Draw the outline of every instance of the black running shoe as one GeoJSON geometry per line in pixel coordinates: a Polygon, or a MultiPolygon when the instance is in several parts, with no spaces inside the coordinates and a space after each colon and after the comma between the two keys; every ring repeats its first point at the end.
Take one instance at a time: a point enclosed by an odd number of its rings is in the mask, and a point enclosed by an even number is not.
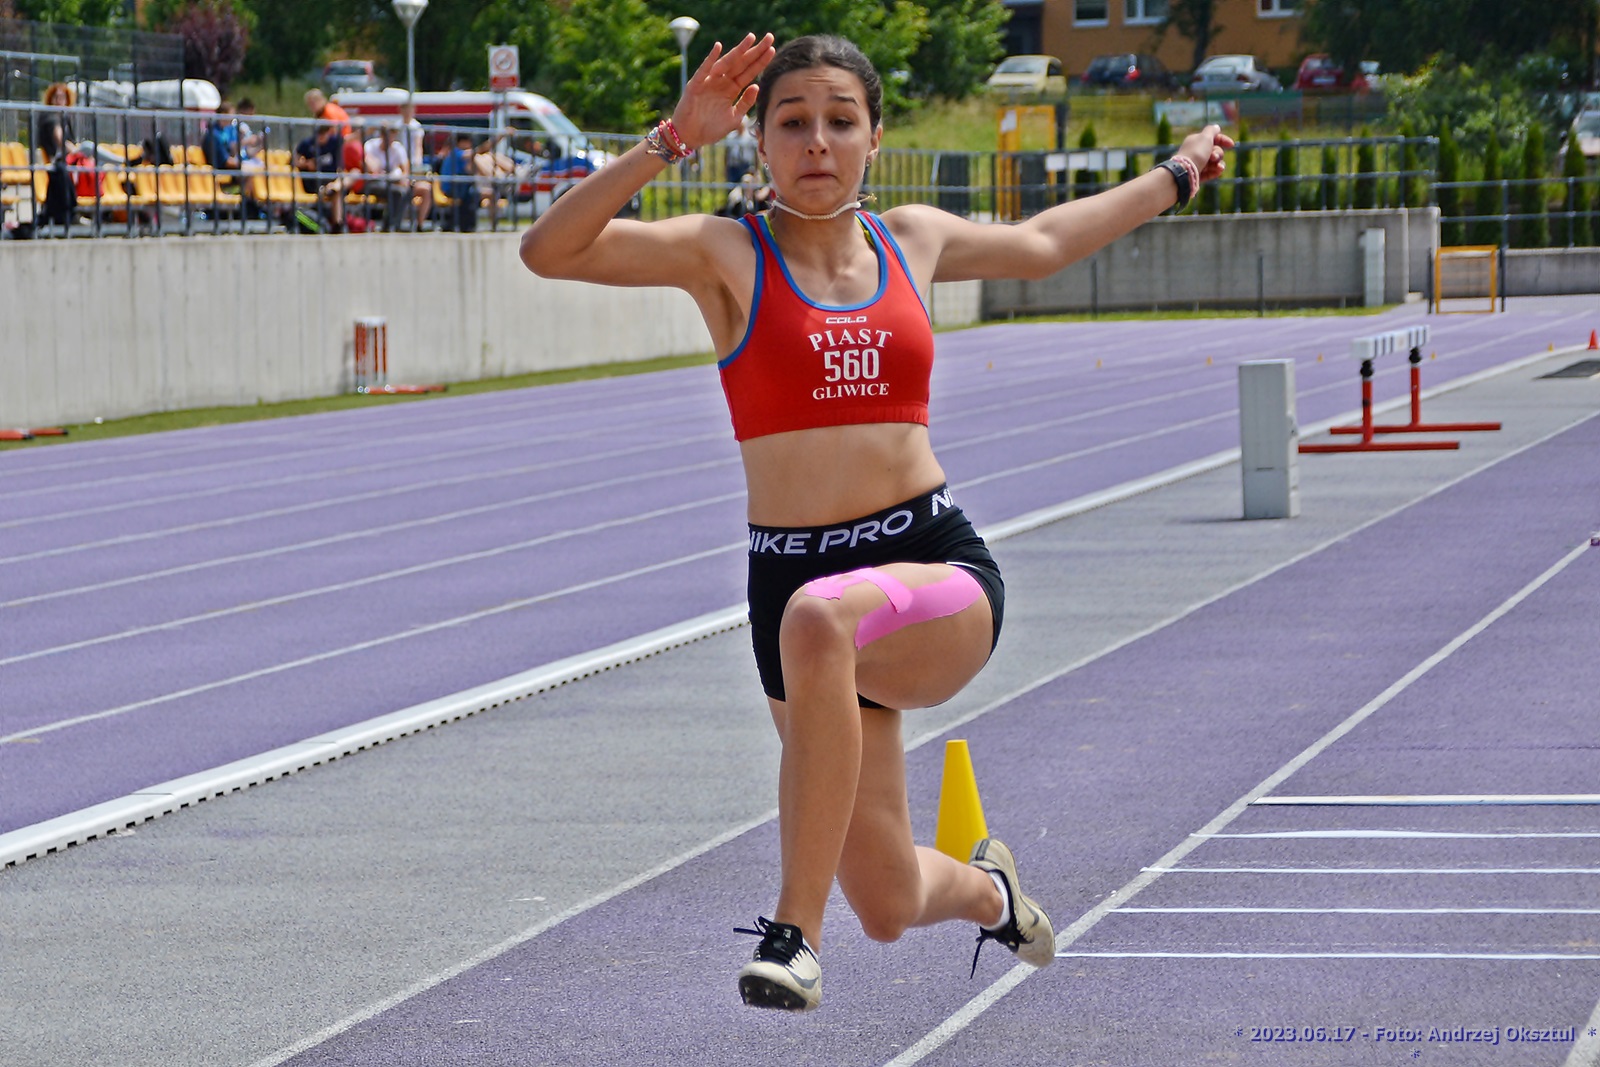
{"type": "Polygon", "coordinates": [[[973,965],[974,975],[978,955],[986,941],[993,940],[1001,943],[1025,963],[1035,967],[1044,967],[1054,959],[1055,948],[1053,927],[1042,909],[1020,891],[1014,858],[1007,847],[997,840],[987,838],[977,842],[969,864],[985,871],[997,873],[1005,882],[1010,902],[1011,918],[1001,930],[991,931],[980,927],[973,965]]]}
{"type": "Polygon", "coordinates": [[[762,938],[751,960],[739,971],[739,990],[744,1003],[756,1007],[796,1012],[813,1010],[820,1005],[822,988],[819,962],[797,926],[759,917],[756,922],[757,929],[737,928],[736,932],[752,934],[762,938]]]}

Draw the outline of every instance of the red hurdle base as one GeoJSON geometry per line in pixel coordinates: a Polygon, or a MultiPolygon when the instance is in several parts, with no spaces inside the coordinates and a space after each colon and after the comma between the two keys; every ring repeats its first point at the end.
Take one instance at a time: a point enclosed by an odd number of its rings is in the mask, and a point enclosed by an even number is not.
{"type": "Polygon", "coordinates": [[[0,430],[0,441],[26,441],[37,437],[54,436],[68,436],[68,431],[63,428],[42,428],[20,429],[0,430]]]}
{"type": "Polygon", "coordinates": [[[1426,441],[1378,442],[1373,440],[1374,434],[1378,432],[1372,421],[1372,361],[1368,359],[1361,362],[1362,391],[1362,421],[1358,427],[1346,428],[1334,428],[1331,432],[1353,432],[1362,434],[1362,441],[1345,444],[1300,444],[1298,450],[1302,453],[1330,453],[1441,450],[1459,450],[1460,441],[1426,441]]]}
{"type": "MultiPolygon", "coordinates": [[[[1410,400],[1410,422],[1405,424],[1375,425],[1370,427],[1371,434],[1398,433],[1455,432],[1490,432],[1502,430],[1502,423],[1495,422],[1424,423],[1421,417],[1420,350],[1413,348],[1410,358],[1411,363],[1410,400]]],[[[1333,434],[1352,434],[1365,433],[1367,428],[1362,426],[1332,427],[1329,432],[1333,434]]]]}

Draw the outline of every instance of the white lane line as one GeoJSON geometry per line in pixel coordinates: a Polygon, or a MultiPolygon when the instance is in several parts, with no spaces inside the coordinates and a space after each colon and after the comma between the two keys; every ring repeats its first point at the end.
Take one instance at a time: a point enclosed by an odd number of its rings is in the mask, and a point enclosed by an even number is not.
{"type": "Polygon", "coordinates": [[[142,789],[136,793],[0,835],[0,868],[125,829],[200,802],[331,761],[375,745],[468,717],[746,624],[746,614],[742,610],[714,612],[416,706],[345,727],[218,767],[142,789]]]}
{"type": "Polygon", "coordinates": [[[0,744],[9,743],[202,693],[404,640],[527,607],[574,593],[596,588],[747,547],[747,541],[741,541],[682,556],[510,602],[467,615],[414,627],[403,631],[315,654],[113,708],[41,725],[0,737],[0,744]]]}
{"type": "MultiPolygon", "coordinates": [[[[480,457],[508,451],[524,452],[536,446],[557,443],[582,444],[591,439],[614,436],[615,430],[601,426],[583,433],[550,434],[421,455],[406,455],[377,462],[321,469],[249,481],[236,481],[204,488],[153,496],[142,496],[127,500],[0,521],[0,529],[5,529],[87,517],[121,511],[149,508],[180,502],[228,495],[328,479],[351,479],[357,476],[405,469],[414,470],[465,457],[480,457]]],[[[664,419],[632,423],[630,429],[644,428],[653,429],[688,421],[701,422],[697,416],[677,414],[664,419]]],[[[681,441],[696,437],[653,442],[659,447],[671,447],[681,441]]]]}
{"type": "Polygon", "coordinates": [[[252,1063],[247,1067],[274,1067],[380,1014],[481,964],[496,958],[556,926],[670,872],[776,818],[777,810],[772,809],[656,866],[570,907],[448,968],[420,980],[252,1063]]]}
{"type": "Polygon", "coordinates": [[[1266,907],[1244,906],[1134,906],[1114,909],[1113,914],[1274,914],[1297,915],[1346,914],[1379,915],[1476,915],[1480,914],[1541,916],[1546,915],[1600,915],[1600,908],[1452,907],[1408,908],[1362,907],[1266,907]]]}
{"type": "Polygon", "coordinates": [[[1278,831],[1243,833],[1225,833],[1210,835],[1212,839],[1384,839],[1505,839],[1550,838],[1567,839],[1600,838],[1600,832],[1576,831],[1547,831],[1543,832],[1489,831],[1478,832],[1458,831],[1426,831],[1370,829],[1278,831]]]}
{"type": "MultiPolygon", "coordinates": [[[[1220,832],[1247,810],[1252,801],[1270,792],[1433,669],[1478,634],[1521,603],[1588,550],[1587,539],[1561,559],[1374,698],[1216,816],[1195,835],[1190,836],[1065,929],[1057,937],[1057,953],[1069,948],[1104,918],[1160,878],[1163,870],[1172,867],[1201,845],[1207,836],[1220,832]]],[[[886,1067],[909,1067],[940,1048],[1034,972],[1028,965],[1018,964],[900,1055],[887,1062],[886,1067]]],[[[1517,455],[1596,416],[1592,414],[1478,468],[1479,471],[1517,455]]],[[[1464,475],[1387,514],[1393,514],[1441,492],[1472,475],[1464,475]]],[[[1337,539],[1342,540],[1383,519],[1386,515],[1359,526],[1337,539]]],[[[1281,568],[1275,568],[1258,577],[1257,581],[1281,568]]]]}
{"type": "MultiPolygon", "coordinates": [[[[330,448],[324,444],[265,455],[258,455],[180,468],[131,473],[81,482],[65,482],[0,493],[0,500],[9,500],[59,492],[72,492],[105,486],[124,486],[129,484],[176,478],[266,464],[277,465],[289,460],[310,457],[322,458],[333,452],[391,449],[397,444],[417,442],[435,443],[445,438],[481,434],[500,428],[512,430],[527,423],[526,417],[519,416],[494,423],[473,423],[454,429],[427,431],[380,438],[359,438],[340,448],[330,448]]],[[[579,439],[597,435],[591,418],[584,428],[550,436],[552,440],[579,439]]],[[[652,400],[606,408],[607,417],[640,408],[651,409],[659,407],[658,401],[652,400]]],[[[409,463],[420,464],[438,458],[427,453],[410,457],[409,463]]],[[[490,450],[496,447],[517,447],[526,445],[526,441],[513,441],[504,446],[490,446],[490,450]]],[[[581,420],[585,412],[573,412],[570,417],[581,420]]]]}
{"type": "Polygon", "coordinates": [[[1578,1035],[1562,1067],[1596,1067],[1600,1062],[1600,1004],[1598,1004],[1586,1024],[1579,1029],[1578,1035]]]}
{"type": "MultiPolygon", "coordinates": [[[[539,392],[532,402],[489,404],[485,394],[462,394],[444,398],[425,413],[414,409],[401,412],[396,404],[363,410],[355,408],[206,428],[199,433],[203,440],[195,441],[195,432],[178,431],[174,434],[140,435],[138,443],[177,438],[178,443],[171,447],[127,447],[134,442],[123,439],[115,453],[33,466],[19,466],[15,474],[47,473],[165,459],[197,452],[216,452],[223,449],[254,448],[286,442],[303,445],[309,440],[319,440],[323,452],[349,451],[371,446],[374,433],[401,426],[407,430],[445,422],[447,430],[437,436],[464,432],[454,427],[485,416],[516,415],[522,419],[543,414],[548,410],[569,411],[574,399],[539,392]],[[246,430],[271,424],[287,427],[279,432],[250,433],[246,430]],[[353,438],[349,431],[353,425],[357,433],[353,438]],[[389,418],[378,418],[387,411],[389,418]]],[[[678,382],[670,390],[631,388],[607,394],[607,402],[657,392],[686,392],[678,382]]],[[[471,422],[475,429],[512,424],[515,420],[502,420],[495,423],[471,422]]],[[[529,393],[529,389],[505,390],[497,396],[515,396],[529,393]]],[[[113,445],[110,441],[91,442],[88,447],[113,445]]]]}
{"type": "Polygon", "coordinates": [[[1508,806],[1587,805],[1600,804],[1600,794],[1478,794],[1442,795],[1371,795],[1277,796],[1263,797],[1254,802],[1257,806],[1508,806]]]}
{"type": "Polygon", "coordinates": [[[1590,875],[1600,874],[1600,868],[1519,867],[1505,868],[1410,868],[1404,867],[1382,868],[1293,867],[1212,867],[1152,866],[1142,870],[1157,874],[1219,874],[1312,875],[1525,875],[1533,874],[1590,875]]]}
{"type": "MultiPolygon", "coordinates": [[[[558,541],[648,521],[665,516],[743,498],[742,490],[726,493],[594,523],[584,527],[565,529],[522,541],[368,575],[346,581],[218,609],[0,659],[0,667],[79,650],[152,633],[173,631],[192,624],[206,622],[316,597],[343,592],[382,582],[531,549],[558,541]]],[[[487,612],[472,613],[426,626],[430,630],[475,620],[503,610],[495,607],[487,612]]],[[[610,583],[620,576],[611,576],[604,579],[569,587],[563,593],[610,583]]],[[[535,603],[559,594],[542,594],[518,603],[535,603]]],[[[693,555],[666,561],[664,567],[699,556],[693,555]]],[[[651,567],[630,569],[626,574],[648,573],[651,567]]],[[[747,544],[743,539],[735,547],[747,544]]]]}
{"type": "Polygon", "coordinates": [[[1600,960],[1600,954],[1574,953],[1475,953],[1378,951],[1368,952],[1249,952],[1203,951],[1189,952],[1167,951],[1068,951],[1055,953],[1057,958],[1156,959],[1272,959],[1287,960],[1304,959],[1442,960],[1515,961],[1573,961],[1600,960]]]}
{"type": "MultiPolygon", "coordinates": [[[[174,536],[268,520],[329,508],[350,507],[393,496],[406,496],[427,490],[516,477],[553,470],[569,470],[574,467],[623,456],[663,451],[658,441],[589,454],[576,459],[561,458],[513,467],[453,475],[449,477],[417,481],[364,492],[340,492],[327,498],[164,528],[68,545],[0,558],[0,566],[61,556],[89,550],[117,547],[174,536]]],[[[725,435],[721,432],[680,439],[672,443],[673,450],[689,444],[723,440],[725,435]]],[[[607,483],[592,481],[573,486],[574,490],[607,483]]],[[[28,602],[35,597],[0,604],[0,608],[28,602]]],[[[681,466],[661,473],[691,469],[681,466]]],[[[728,457],[728,462],[736,461],[737,457],[728,457]]]]}
{"type": "MultiPolygon", "coordinates": [[[[391,534],[527,506],[546,501],[663,477],[737,464],[737,456],[661,470],[647,471],[524,496],[388,524],[368,527],[305,541],[277,545],[252,552],[230,555],[104,581],[97,583],[28,596],[0,603],[0,610],[75,595],[80,595],[152,580],[301,551],[391,534]]],[[[183,619],[173,623],[159,624],[158,629],[181,624],[183,619]]]]}

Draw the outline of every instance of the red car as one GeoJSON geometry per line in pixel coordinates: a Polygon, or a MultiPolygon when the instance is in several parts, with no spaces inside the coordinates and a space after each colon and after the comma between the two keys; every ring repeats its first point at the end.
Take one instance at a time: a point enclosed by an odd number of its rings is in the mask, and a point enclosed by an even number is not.
{"type": "Polygon", "coordinates": [[[1363,63],[1352,78],[1339,63],[1328,54],[1317,53],[1307,56],[1299,68],[1294,87],[1297,91],[1306,92],[1364,91],[1370,88],[1367,69],[1370,64],[1363,63]]]}

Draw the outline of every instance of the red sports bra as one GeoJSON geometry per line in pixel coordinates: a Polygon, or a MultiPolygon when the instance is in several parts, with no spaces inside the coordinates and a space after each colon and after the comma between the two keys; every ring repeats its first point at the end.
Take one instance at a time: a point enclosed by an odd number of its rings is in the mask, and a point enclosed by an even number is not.
{"type": "Polygon", "coordinates": [[[824,426],[870,423],[928,423],[929,386],[934,350],[931,322],[896,243],[878,216],[862,211],[858,214],[878,256],[879,282],[875,294],[864,303],[841,307],[818,305],[798,292],[764,216],[744,216],[757,254],[757,275],[747,332],[734,351],[718,364],[737,440],[824,426]]]}

